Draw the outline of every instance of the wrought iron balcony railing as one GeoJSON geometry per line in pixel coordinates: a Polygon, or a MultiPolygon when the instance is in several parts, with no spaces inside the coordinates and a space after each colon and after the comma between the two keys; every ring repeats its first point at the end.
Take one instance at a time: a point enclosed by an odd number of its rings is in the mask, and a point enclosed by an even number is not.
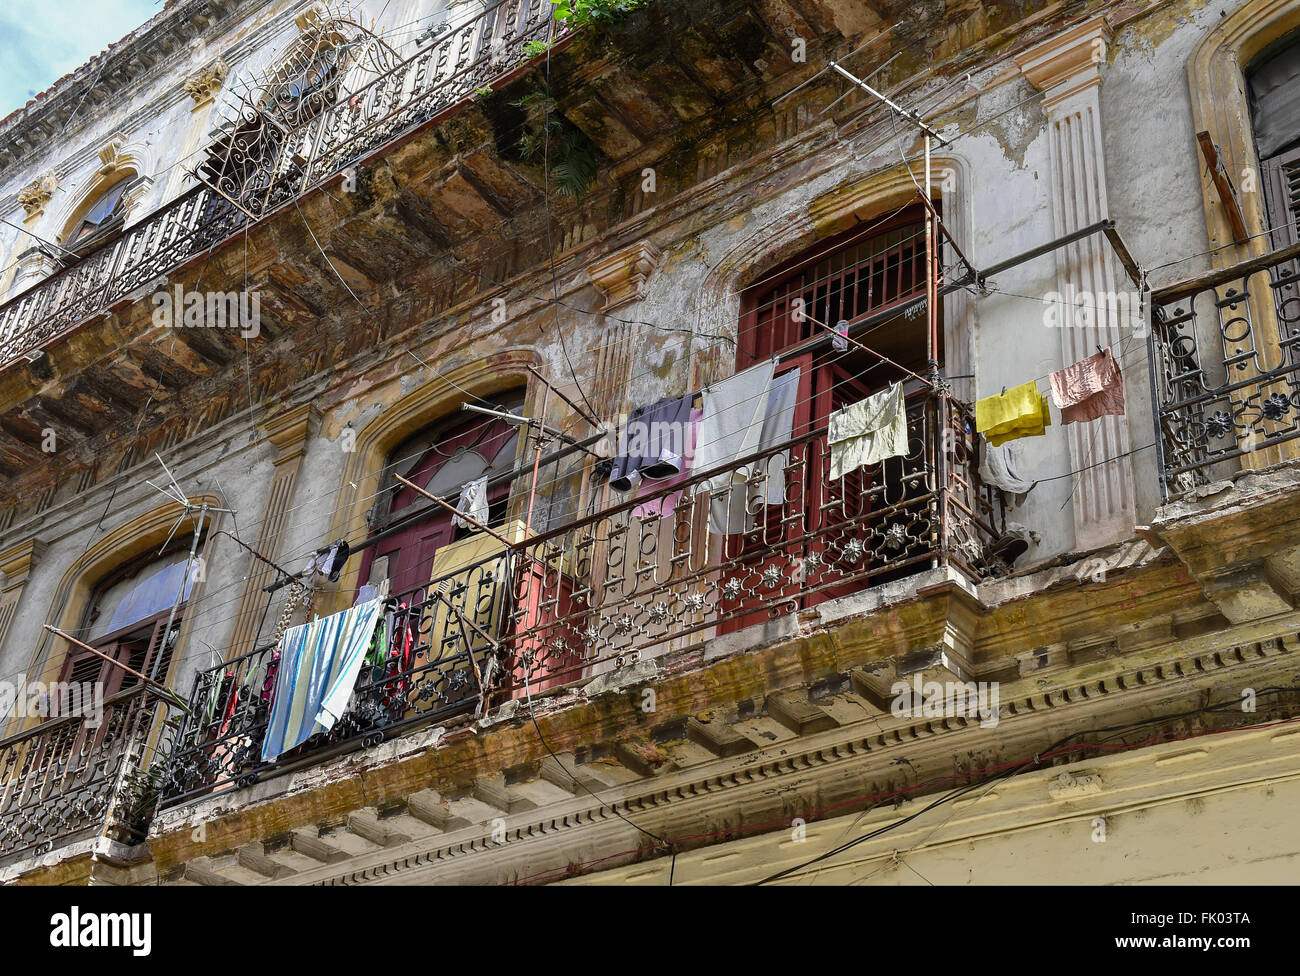
{"type": "Polygon", "coordinates": [[[50,720],[0,742],[0,862],[36,856],[83,837],[103,835],[125,844],[138,843],[143,837],[154,799],[143,772],[149,736],[159,705],[143,688],[134,688],[103,702],[102,715],[71,716],[50,720]]]}
{"type": "Polygon", "coordinates": [[[164,804],[239,786],[346,750],[372,744],[420,724],[440,723],[510,699],[526,698],[618,668],[646,653],[677,649],[942,564],[952,564],[976,579],[994,567],[989,547],[999,533],[1001,514],[978,483],[971,410],[945,396],[924,391],[908,400],[909,453],[832,480],[824,426],[783,446],[683,480],[549,532],[491,545],[442,573],[436,556],[430,584],[396,597],[394,652],[363,667],[349,711],[335,727],[271,764],[259,759],[274,687],[275,650],[267,646],[199,675],[161,788],[164,804]],[[750,473],[744,482],[729,477],[740,470],[750,473]]]}
{"type": "Polygon", "coordinates": [[[1295,448],[1285,446],[1300,436],[1300,248],[1298,244],[1152,293],[1149,347],[1162,489],[1166,498],[1228,475],[1242,467],[1256,467],[1295,455],[1295,448]]]}
{"type": "Polygon", "coordinates": [[[201,170],[202,183],[132,226],[116,240],[38,283],[0,305],[0,367],[51,342],[66,332],[149,285],[194,256],[236,235],[249,221],[266,216],[382,146],[443,113],[530,59],[527,44],[549,36],[552,9],[549,0],[500,0],[460,25],[443,31],[408,58],[355,91],[331,91],[332,103],[303,117],[286,130],[281,122],[275,139],[260,144],[264,156],[253,161],[233,157],[228,146],[201,170]]]}

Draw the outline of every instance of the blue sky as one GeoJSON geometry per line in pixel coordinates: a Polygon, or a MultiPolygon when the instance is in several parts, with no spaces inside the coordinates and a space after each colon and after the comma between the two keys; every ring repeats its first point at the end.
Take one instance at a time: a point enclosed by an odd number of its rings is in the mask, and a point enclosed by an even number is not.
{"type": "Polygon", "coordinates": [[[0,0],[0,119],[22,106],[33,96],[145,22],[162,9],[162,0],[0,0]]]}

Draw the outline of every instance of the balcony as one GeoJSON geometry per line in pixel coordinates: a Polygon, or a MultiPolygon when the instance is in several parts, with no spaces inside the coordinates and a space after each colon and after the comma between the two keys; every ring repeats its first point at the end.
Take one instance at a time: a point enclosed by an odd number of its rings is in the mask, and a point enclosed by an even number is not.
{"type": "Polygon", "coordinates": [[[153,799],[142,774],[149,738],[159,705],[142,687],[117,694],[103,703],[102,716],[71,716],[50,720],[0,742],[0,864],[37,857],[76,841],[101,836],[125,845],[140,843],[147,828],[153,799]]]}
{"type": "Polygon", "coordinates": [[[337,93],[337,101],[285,128],[281,119],[275,122],[274,152],[259,160],[252,175],[245,159],[235,166],[220,142],[201,171],[202,183],[129,228],[122,236],[0,305],[0,368],[57,340],[81,323],[139,295],[173,270],[314,188],[368,154],[463,102],[477,91],[529,61],[526,45],[549,37],[552,7],[548,0],[501,0],[455,28],[446,29],[413,54],[354,91],[337,93]]]}
{"type": "Polygon", "coordinates": [[[1152,292],[1150,357],[1158,431],[1156,441],[1165,500],[1248,468],[1260,468],[1296,456],[1295,440],[1300,437],[1300,246],[1292,246],[1152,292]]]}
{"type": "Polygon", "coordinates": [[[348,711],[336,726],[269,764],[259,758],[274,689],[275,648],[265,647],[199,674],[162,783],[163,805],[237,788],[394,737],[418,726],[468,721],[505,702],[553,693],[650,656],[691,649],[718,635],[746,630],[883,582],[901,580],[937,566],[950,566],[977,580],[1001,568],[991,548],[1002,527],[1002,512],[979,482],[971,408],[927,389],[908,398],[909,453],[831,480],[825,426],[768,451],[687,478],[553,530],[529,537],[518,524],[502,543],[480,533],[437,553],[428,585],[395,596],[394,634],[410,636],[410,650],[364,666],[348,711]],[[743,469],[752,475],[742,482],[730,476],[743,469]],[[706,486],[729,482],[719,493],[706,486]],[[767,479],[781,479],[775,492],[767,479]]]}

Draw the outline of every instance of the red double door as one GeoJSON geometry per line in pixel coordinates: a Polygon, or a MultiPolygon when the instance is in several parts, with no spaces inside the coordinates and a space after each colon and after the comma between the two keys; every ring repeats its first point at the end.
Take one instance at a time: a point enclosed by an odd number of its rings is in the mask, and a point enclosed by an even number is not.
{"type": "Polygon", "coordinates": [[[824,432],[812,437],[813,431],[824,431],[831,414],[874,393],[868,383],[843,365],[835,353],[816,355],[809,353],[784,362],[776,369],[777,376],[799,369],[797,400],[791,435],[795,443],[788,451],[783,502],[750,509],[754,525],[748,531],[721,538],[723,570],[720,587],[732,576],[741,580],[741,593],[728,599],[725,588],[720,592],[720,611],[729,618],[718,625],[721,633],[735,631],[794,609],[802,609],[860,588],[861,583],[835,584],[844,567],[835,563],[838,548],[869,516],[872,472],[864,467],[832,481],[828,445],[824,432]]]}

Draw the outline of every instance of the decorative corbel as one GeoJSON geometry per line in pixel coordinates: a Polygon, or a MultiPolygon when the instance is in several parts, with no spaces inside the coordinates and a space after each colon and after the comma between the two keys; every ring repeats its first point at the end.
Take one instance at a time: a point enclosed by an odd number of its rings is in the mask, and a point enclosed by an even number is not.
{"type": "Polygon", "coordinates": [[[187,77],[183,85],[184,90],[195,101],[191,111],[196,112],[213,103],[217,94],[220,92],[229,73],[229,66],[222,58],[217,57],[195,72],[187,77]]]}
{"type": "Polygon", "coordinates": [[[23,206],[26,213],[24,222],[30,222],[41,216],[58,186],[58,179],[52,171],[48,171],[19,191],[18,202],[23,206]]]}
{"type": "Polygon", "coordinates": [[[605,296],[605,303],[602,310],[607,312],[645,297],[650,276],[657,270],[663,260],[661,252],[648,242],[642,242],[591,265],[587,270],[593,282],[605,296]]]}

